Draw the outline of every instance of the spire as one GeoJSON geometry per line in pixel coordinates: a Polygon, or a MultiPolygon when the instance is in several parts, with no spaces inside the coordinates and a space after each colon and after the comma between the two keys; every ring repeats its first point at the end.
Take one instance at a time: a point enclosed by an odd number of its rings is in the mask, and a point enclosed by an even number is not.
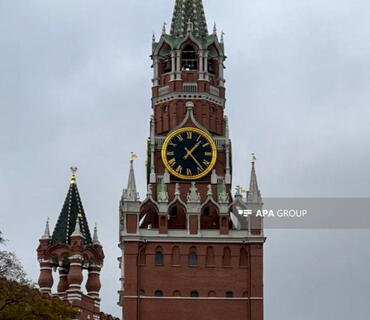
{"type": "Polygon", "coordinates": [[[202,0],[176,0],[175,6],[173,14],[172,22],[170,34],[173,36],[183,38],[181,37],[185,37],[191,23],[193,27],[192,33],[198,38],[204,38],[208,35],[208,31],[207,26],[202,0]]]}
{"type": "Polygon", "coordinates": [[[255,168],[255,163],[257,159],[256,158],[254,152],[252,155],[252,160],[251,162],[252,166],[251,173],[249,190],[247,193],[247,203],[260,203],[262,202],[262,198],[258,186],[256,173],[255,168]]]}
{"type": "Polygon", "coordinates": [[[72,237],[77,236],[84,237],[81,231],[80,221],[80,217],[82,217],[82,215],[80,212],[77,216],[75,225],[75,229],[71,236],[72,237]]]}
{"type": "Polygon", "coordinates": [[[86,217],[82,204],[77,186],[76,177],[77,167],[71,167],[72,175],[68,192],[66,197],[60,214],[52,236],[52,244],[63,243],[70,244],[70,238],[73,232],[79,231],[85,239],[85,245],[91,245],[92,241],[91,236],[86,217]]]}
{"type": "Polygon", "coordinates": [[[134,159],[138,157],[133,153],[131,153],[130,166],[129,176],[128,181],[127,189],[124,189],[123,194],[123,200],[129,202],[127,201],[131,201],[134,202],[139,201],[139,196],[137,192],[136,186],[135,175],[133,165],[134,159]]]}
{"type": "Polygon", "coordinates": [[[42,237],[42,239],[49,239],[51,238],[50,234],[50,230],[49,225],[50,218],[48,216],[45,229],[44,233],[42,237]]]}
{"type": "Polygon", "coordinates": [[[101,245],[99,240],[98,238],[97,223],[95,223],[94,231],[93,240],[93,244],[96,245],[101,245]]]}

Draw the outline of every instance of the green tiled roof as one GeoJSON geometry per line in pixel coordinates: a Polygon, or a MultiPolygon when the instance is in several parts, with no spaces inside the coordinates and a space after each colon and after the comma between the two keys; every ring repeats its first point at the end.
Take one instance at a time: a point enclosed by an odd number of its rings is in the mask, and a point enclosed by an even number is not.
{"type": "Polygon", "coordinates": [[[183,37],[186,35],[188,22],[191,21],[193,25],[193,32],[194,36],[200,39],[205,38],[208,34],[207,25],[202,0],[176,0],[171,27],[170,35],[177,37],[183,37]]]}
{"type": "Polygon", "coordinates": [[[71,181],[67,195],[52,236],[52,244],[63,243],[70,244],[70,235],[74,232],[78,215],[81,217],[79,219],[81,232],[85,238],[85,245],[92,245],[92,241],[91,236],[86,217],[81,201],[77,186],[75,177],[73,175],[71,181]]]}

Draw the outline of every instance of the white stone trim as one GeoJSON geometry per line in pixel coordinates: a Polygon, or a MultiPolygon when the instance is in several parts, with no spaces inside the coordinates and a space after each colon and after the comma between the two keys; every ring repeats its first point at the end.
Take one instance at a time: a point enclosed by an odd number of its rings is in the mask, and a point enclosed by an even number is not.
{"type": "Polygon", "coordinates": [[[253,300],[264,300],[264,298],[262,297],[234,297],[230,298],[226,297],[171,297],[166,297],[146,296],[123,296],[124,299],[159,299],[180,300],[240,300],[244,301],[253,300]]]}
{"type": "Polygon", "coordinates": [[[174,100],[182,99],[185,100],[203,99],[219,105],[224,108],[226,103],[226,99],[220,98],[209,93],[203,92],[192,93],[186,92],[181,92],[175,91],[177,92],[172,92],[165,94],[162,95],[158,97],[152,98],[152,102],[153,106],[162,103],[174,100]]]}
{"type": "Polygon", "coordinates": [[[41,267],[40,270],[52,270],[52,267],[41,267]]]}

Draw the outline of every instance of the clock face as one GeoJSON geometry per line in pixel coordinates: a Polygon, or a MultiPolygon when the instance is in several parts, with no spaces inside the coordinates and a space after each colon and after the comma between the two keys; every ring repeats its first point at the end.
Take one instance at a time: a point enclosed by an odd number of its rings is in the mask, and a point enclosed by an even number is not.
{"type": "Polygon", "coordinates": [[[175,131],[168,136],[165,141],[162,150],[162,159],[166,167],[171,174],[181,179],[192,180],[201,178],[208,174],[212,169],[216,161],[217,155],[216,145],[211,137],[203,131],[199,129],[190,127],[186,127],[175,131]]]}

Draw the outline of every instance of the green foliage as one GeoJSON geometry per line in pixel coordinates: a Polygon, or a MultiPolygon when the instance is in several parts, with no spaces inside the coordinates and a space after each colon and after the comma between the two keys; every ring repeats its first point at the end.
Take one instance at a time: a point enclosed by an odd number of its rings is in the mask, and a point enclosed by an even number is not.
{"type": "Polygon", "coordinates": [[[48,299],[43,298],[37,289],[31,287],[27,284],[21,284],[15,281],[10,281],[4,278],[0,278],[0,320],[66,320],[73,319],[79,313],[78,310],[74,309],[62,301],[58,298],[48,299]]]}
{"type": "MultiPolygon", "coordinates": [[[[26,279],[26,275],[21,264],[14,253],[6,251],[0,250],[0,320],[68,320],[73,319],[80,312],[65,303],[58,298],[48,299],[43,298],[38,290],[33,287],[30,282],[26,279]]],[[[0,245],[5,242],[1,230],[0,232],[0,245]]]]}

